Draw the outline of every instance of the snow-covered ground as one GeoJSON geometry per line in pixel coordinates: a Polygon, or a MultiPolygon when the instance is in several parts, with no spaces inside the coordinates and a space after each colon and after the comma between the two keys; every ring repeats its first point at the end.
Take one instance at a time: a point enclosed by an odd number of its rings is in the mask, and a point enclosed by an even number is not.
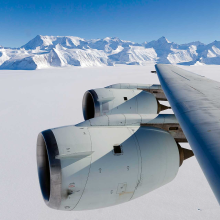
{"type": "Polygon", "coordinates": [[[215,41],[206,45],[198,41],[185,44],[179,44],[169,41],[164,37],[149,42],[145,42],[140,44],[129,41],[122,40],[116,37],[107,37],[103,39],[95,39],[87,40],[82,38],[71,36],[47,36],[37,35],[37,36],[24,45],[18,48],[5,48],[0,45],[0,69],[23,70],[43,69],[51,67],[78,66],[86,67],[99,66],[112,66],[116,64],[137,65],[147,65],[150,63],[167,63],[188,65],[197,64],[213,64],[220,65],[220,41],[215,41]]]}
{"type": "MultiPolygon", "coordinates": [[[[0,159],[0,219],[3,220],[71,220],[167,220],[187,220],[191,219],[196,220],[219,220],[220,216],[220,208],[195,158],[191,158],[184,162],[180,168],[177,177],[169,184],[159,189],[130,202],[107,208],[98,210],[75,212],[66,212],[49,209],[44,203],[42,198],[38,181],[36,161],[36,140],[39,132],[46,129],[71,124],[75,124],[83,120],[81,107],[81,103],[84,92],[89,89],[101,87],[116,83],[159,83],[156,74],[151,74],[150,71],[155,69],[153,65],[143,66],[133,66],[120,65],[113,67],[98,67],[84,68],[78,67],[58,68],[43,70],[28,71],[20,70],[16,71],[10,70],[4,70],[0,71],[0,144],[1,148],[0,159]]],[[[183,68],[211,78],[220,81],[220,66],[180,66],[183,68]]],[[[190,147],[186,143],[184,147],[190,147]]]]}

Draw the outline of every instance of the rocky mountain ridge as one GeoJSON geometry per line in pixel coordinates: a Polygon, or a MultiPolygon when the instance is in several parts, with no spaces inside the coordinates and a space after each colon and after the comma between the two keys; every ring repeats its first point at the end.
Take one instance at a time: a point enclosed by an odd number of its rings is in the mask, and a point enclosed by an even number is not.
{"type": "Polygon", "coordinates": [[[0,45],[0,69],[39,69],[52,67],[75,66],[89,67],[90,66],[112,66],[116,64],[137,65],[146,65],[149,63],[166,63],[188,65],[211,64],[220,65],[220,41],[215,41],[207,45],[198,41],[184,44],[178,44],[169,41],[164,37],[162,37],[157,40],[140,44],[129,41],[122,40],[116,37],[113,38],[107,37],[103,39],[98,39],[86,40],[82,38],[70,36],[44,36],[38,35],[20,48],[5,48],[0,45]]]}

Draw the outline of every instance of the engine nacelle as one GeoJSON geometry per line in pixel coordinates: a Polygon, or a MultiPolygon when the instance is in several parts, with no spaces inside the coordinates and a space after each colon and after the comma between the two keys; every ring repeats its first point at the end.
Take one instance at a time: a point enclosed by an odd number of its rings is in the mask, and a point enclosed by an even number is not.
{"type": "Polygon", "coordinates": [[[122,126],[108,127],[104,126],[90,127],[68,126],[44,131],[38,135],[37,146],[37,159],[39,180],[43,197],[47,205],[52,208],[62,210],[84,210],[100,208],[116,205],[139,197],[168,183],[174,179],[179,169],[180,160],[178,147],[172,136],[167,132],[157,128],[133,126],[126,127],[122,126]]]}
{"type": "Polygon", "coordinates": [[[155,97],[155,96],[148,92],[140,90],[130,89],[119,89],[102,88],[86,91],[83,98],[83,104],[82,104],[84,119],[87,120],[96,117],[108,114],[156,114],[160,112],[161,108],[160,104],[155,97]]]}

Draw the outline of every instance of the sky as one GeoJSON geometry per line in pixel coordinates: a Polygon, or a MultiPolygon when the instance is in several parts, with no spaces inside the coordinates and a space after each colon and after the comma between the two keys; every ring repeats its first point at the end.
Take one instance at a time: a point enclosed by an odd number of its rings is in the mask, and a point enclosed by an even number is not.
{"type": "Polygon", "coordinates": [[[88,39],[110,37],[119,37],[120,39],[133,41],[139,43],[146,41],[156,40],[162,36],[165,36],[170,41],[178,43],[186,43],[199,40],[204,43],[209,43],[215,40],[220,40],[220,0],[214,0],[144,0],[89,0],[80,1],[78,0],[31,0],[0,0],[0,45],[7,47],[20,47],[26,43],[37,35],[76,36],[88,39]]]}

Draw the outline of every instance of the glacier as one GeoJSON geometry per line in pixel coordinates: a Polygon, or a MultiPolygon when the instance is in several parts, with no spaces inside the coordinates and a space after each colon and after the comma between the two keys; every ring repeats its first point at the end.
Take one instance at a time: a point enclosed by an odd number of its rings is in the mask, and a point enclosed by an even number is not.
{"type": "Polygon", "coordinates": [[[122,40],[116,37],[107,37],[103,39],[95,39],[87,40],[79,37],[69,36],[47,36],[37,35],[37,36],[24,45],[18,48],[12,48],[0,46],[0,69],[23,70],[43,69],[53,67],[78,66],[84,67],[107,66],[113,66],[117,64],[134,65],[143,65],[161,63],[187,65],[200,65],[209,64],[220,65],[220,41],[215,41],[209,44],[204,44],[198,41],[184,44],[179,44],[169,41],[164,37],[149,42],[145,42],[140,44],[135,42],[122,40]]]}

